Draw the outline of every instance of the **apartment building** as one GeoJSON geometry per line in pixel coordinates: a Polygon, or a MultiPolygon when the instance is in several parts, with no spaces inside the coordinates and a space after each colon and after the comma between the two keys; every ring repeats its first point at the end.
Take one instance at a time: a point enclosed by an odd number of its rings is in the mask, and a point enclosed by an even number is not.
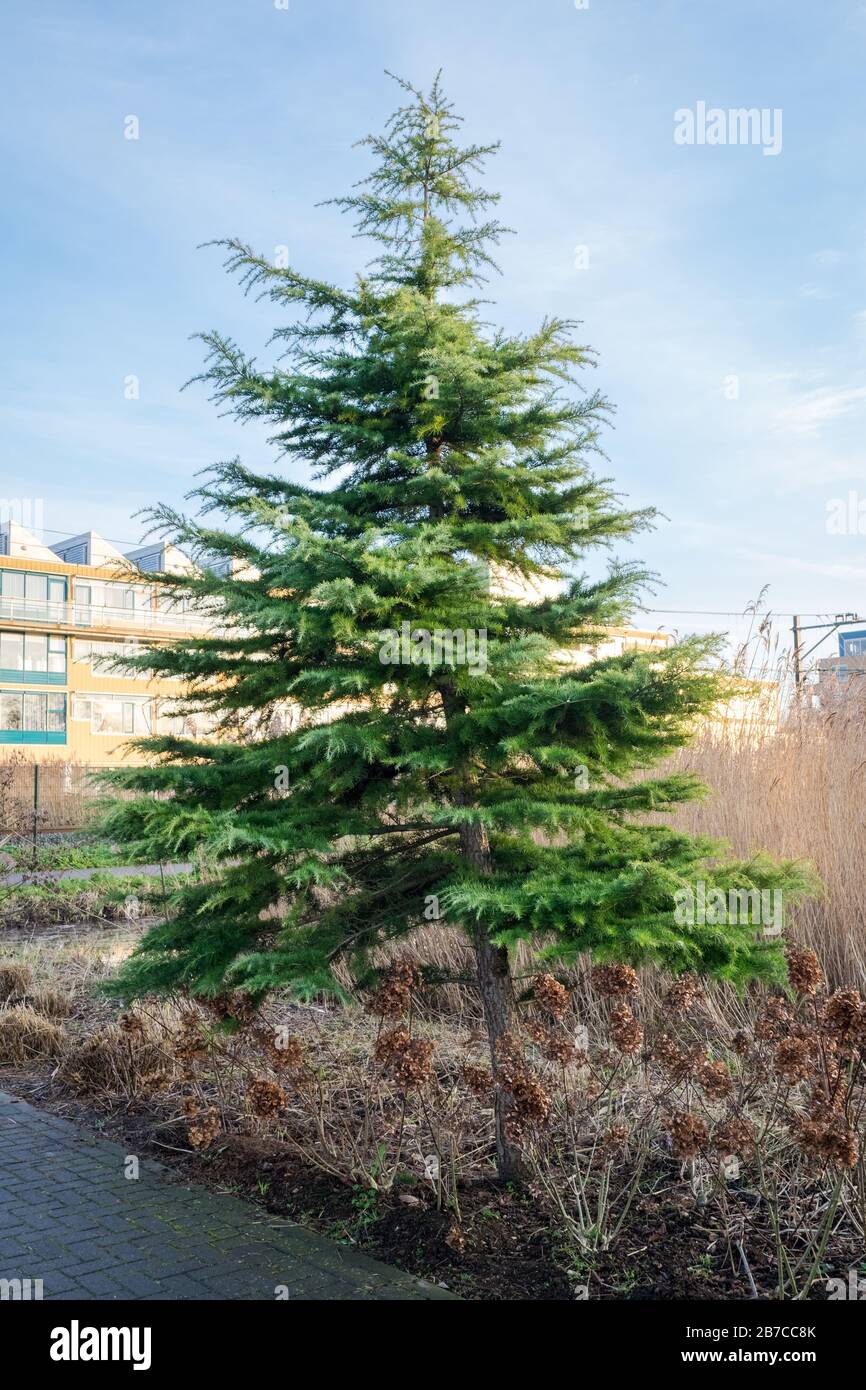
{"type": "MultiPolygon", "coordinates": [[[[161,639],[170,640],[206,629],[213,619],[189,609],[158,584],[158,573],[192,572],[193,561],[171,544],[153,543],[124,553],[92,530],[48,546],[17,522],[0,523],[0,760],[14,747],[33,763],[65,762],[94,767],[143,761],[129,746],[131,740],[153,733],[179,732],[201,737],[207,733],[203,716],[180,717],[171,710],[182,692],[181,683],[122,668],[123,657],[161,639]]],[[[611,628],[597,647],[574,649],[561,656],[575,665],[631,649],[653,650],[668,645],[669,635],[653,630],[611,628]]],[[[531,585],[499,574],[496,587],[534,602],[555,588],[552,582],[531,585]]],[[[286,706],[284,723],[293,727],[300,711],[286,706]]],[[[240,579],[253,573],[241,565],[235,573],[240,579]]]]}
{"type": "Polygon", "coordinates": [[[176,682],[113,666],[114,661],[138,650],[142,642],[176,638],[206,626],[207,617],[188,611],[158,586],[135,573],[189,567],[190,561],[172,546],[150,546],[125,554],[91,530],[48,547],[18,523],[7,521],[0,526],[0,758],[14,746],[35,762],[74,762],[93,767],[140,760],[127,746],[131,739],[152,733],[190,729],[170,711],[181,690],[176,682]]]}
{"type": "Polygon", "coordinates": [[[833,705],[850,693],[862,698],[864,691],[864,678],[866,674],[866,628],[851,626],[838,633],[838,655],[818,660],[816,664],[818,677],[817,692],[819,703],[825,706],[833,705]]]}

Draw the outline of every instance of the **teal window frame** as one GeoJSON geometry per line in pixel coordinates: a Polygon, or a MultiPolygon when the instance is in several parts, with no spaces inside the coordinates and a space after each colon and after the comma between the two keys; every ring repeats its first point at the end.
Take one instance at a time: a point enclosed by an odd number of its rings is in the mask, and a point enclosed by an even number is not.
{"type": "Polygon", "coordinates": [[[0,629],[0,685],[7,683],[36,684],[66,684],[67,674],[67,640],[65,636],[48,633],[16,632],[0,629]],[[18,649],[14,652],[10,650],[13,646],[18,649]],[[15,656],[14,661],[10,662],[10,656],[15,656]]]}
{"type": "Polygon", "coordinates": [[[7,568],[0,565],[0,597],[5,597],[46,602],[65,602],[67,597],[67,578],[43,572],[33,572],[7,568]],[[40,581],[45,581],[45,594],[35,592],[42,587],[40,581]]]}
{"type": "Polygon", "coordinates": [[[0,688],[0,744],[65,744],[67,740],[67,698],[65,693],[12,690],[0,688]]]}

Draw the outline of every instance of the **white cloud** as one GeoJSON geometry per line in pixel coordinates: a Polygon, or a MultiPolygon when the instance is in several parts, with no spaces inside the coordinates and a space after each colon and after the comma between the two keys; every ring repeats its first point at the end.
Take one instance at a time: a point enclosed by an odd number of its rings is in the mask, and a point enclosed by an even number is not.
{"type": "Polygon", "coordinates": [[[858,410],[866,397],[866,387],[832,388],[822,387],[807,391],[784,405],[776,413],[776,425],[781,431],[801,435],[817,435],[825,424],[858,410]]]}

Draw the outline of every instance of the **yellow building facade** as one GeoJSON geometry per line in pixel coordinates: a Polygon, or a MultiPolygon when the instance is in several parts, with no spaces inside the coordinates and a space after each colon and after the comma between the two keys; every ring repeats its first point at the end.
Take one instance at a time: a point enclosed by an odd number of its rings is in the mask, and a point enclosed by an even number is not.
{"type": "Polygon", "coordinates": [[[0,760],[15,749],[33,763],[68,762],[95,767],[142,761],[129,746],[130,740],[155,732],[179,731],[185,724],[170,712],[181,691],[180,683],[112,667],[115,660],[157,640],[170,640],[201,629],[206,621],[201,615],[181,611],[158,586],[132,567],[167,568],[162,546],[124,555],[92,531],[49,547],[14,522],[6,522],[0,532],[0,760]]]}
{"type": "MultiPolygon", "coordinates": [[[[174,547],[157,543],[124,554],[93,531],[48,546],[14,521],[0,526],[0,761],[14,752],[37,765],[68,763],[91,768],[143,762],[131,741],[155,733],[182,733],[205,738],[210,730],[205,715],[180,717],[172,710],[183,693],[182,683],[117,668],[124,656],[161,640],[169,641],[213,627],[213,617],[183,609],[158,582],[158,573],[194,569],[190,559],[174,547]]],[[[651,650],[665,647],[671,638],[665,632],[611,627],[597,646],[560,653],[564,663],[576,665],[631,649],[651,650]]],[[[532,585],[498,574],[495,581],[500,590],[535,601],[557,588],[552,582],[532,585]]],[[[286,706],[286,723],[292,728],[301,714],[297,708],[286,706]]]]}

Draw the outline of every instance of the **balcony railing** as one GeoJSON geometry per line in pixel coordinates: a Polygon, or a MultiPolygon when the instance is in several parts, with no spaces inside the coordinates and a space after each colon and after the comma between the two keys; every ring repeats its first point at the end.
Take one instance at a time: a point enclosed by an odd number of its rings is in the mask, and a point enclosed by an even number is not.
{"type": "Polygon", "coordinates": [[[11,596],[0,596],[0,619],[16,621],[31,621],[51,625],[67,624],[70,620],[68,615],[69,605],[65,602],[58,602],[11,596]]]}
{"type": "Polygon", "coordinates": [[[78,628],[124,628],[132,631],[149,630],[187,630],[202,631],[214,625],[214,615],[197,612],[188,612],[140,607],[131,609],[99,605],[73,604],[72,625],[78,628]]]}
{"type": "Polygon", "coordinates": [[[33,599],[0,595],[0,620],[95,630],[103,628],[120,629],[129,632],[154,631],[205,631],[214,626],[215,615],[211,613],[176,611],[143,607],[127,608],[33,599]]]}

